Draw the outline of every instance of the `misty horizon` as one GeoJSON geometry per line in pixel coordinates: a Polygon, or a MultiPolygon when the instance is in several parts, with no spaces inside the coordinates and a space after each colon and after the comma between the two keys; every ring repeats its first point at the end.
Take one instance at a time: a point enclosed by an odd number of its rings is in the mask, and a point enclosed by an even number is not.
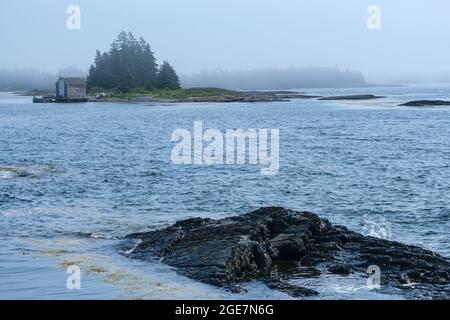
{"type": "MultiPolygon", "coordinates": [[[[333,88],[358,87],[372,85],[368,83],[360,72],[335,68],[313,67],[308,67],[304,68],[289,68],[283,69],[279,68],[252,70],[242,70],[230,71],[221,69],[217,70],[204,70],[198,73],[187,75],[180,75],[180,79],[182,87],[187,88],[198,88],[213,87],[240,90],[282,90],[316,88],[333,88]]],[[[86,79],[89,73],[72,67],[59,70],[56,74],[30,69],[20,69],[12,70],[0,69],[0,91],[9,91],[52,90],[57,79],[61,77],[80,77],[86,79]]]]}
{"type": "Polygon", "coordinates": [[[101,0],[93,1],[80,0],[75,3],[65,1],[43,0],[38,3],[5,0],[0,3],[0,41],[7,44],[7,49],[0,52],[0,69],[14,70],[29,69],[56,74],[62,69],[70,67],[86,73],[94,59],[96,50],[104,51],[108,49],[111,41],[122,30],[131,31],[138,37],[142,36],[149,42],[159,62],[166,58],[175,67],[180,75],[189,75],[220,70],[231,72],[253,70],[322,67],[361,72],[368,83],[387,84],[415,82],[439,82],[450,81],[450,68],[446,65],[450,44],[443,40],[448,35],[450,3],[442,0],[435,0],[423,3],[376,1],[381,10],[381,29],[369,30],[366,23],[370,15],[367,10],[373,1],[350,1],[338,4],[328,0],[315,4],[304,1],[287,0],[281,4],[273,0],[239,2],[235,1],[219,1],[212,3],[199,0],[187,3],[180,1],[117,1],[112,3],[101,0]],[[69,30],[65,24],[70,15],[66,9],[72,4],[79,6],[81,13],[80,30],[69,30]]]}

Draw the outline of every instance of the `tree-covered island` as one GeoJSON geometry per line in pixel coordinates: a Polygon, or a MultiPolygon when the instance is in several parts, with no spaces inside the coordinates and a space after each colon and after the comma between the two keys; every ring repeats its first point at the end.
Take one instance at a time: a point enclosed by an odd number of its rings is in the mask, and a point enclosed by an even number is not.
{"type": "Polygon", "coordinates": [[[181,88],[178,76],[174,68],[166,60],[159,67],[149,44],[142,38],[136,39],[131,32],[121,32],[111,46],[109,51],[103,53],[97,51],[94,63],[90,68],[87,80],[87,87],[89,91],[94,90],[113,90],[118,92],[127,93],[137,89],[149,91],[160,89],[176,90],[181,88]]]}
{"type": "Polygon", "coordinates": [[[142,37],[138,39],[130,32],[121,32],[111,45],[109,51],[103,53],[97,50],[94,62],[91,66],[86,80],[88,92],[92,97],[103,93],[107,95],[101,95],[103,101],[170,102],[251,102],[274,101],[283,101],[294,98],[305,97],[291,92],[247,92],[215,88],[181,88],[180,80],[174,67],[166,60],[159,66],[149,43],[142,37]]]}

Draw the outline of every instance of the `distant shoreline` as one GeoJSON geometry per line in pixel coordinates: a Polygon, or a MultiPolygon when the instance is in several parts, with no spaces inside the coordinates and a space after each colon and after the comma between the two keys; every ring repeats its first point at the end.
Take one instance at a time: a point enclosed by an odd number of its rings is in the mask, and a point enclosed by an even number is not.
{"type": "MultiPolygon", "coordinates": [[[[163,90],[149,91],[141,91],[137,90],[126,93],[119,93],[112,91],[106,92],[104,96],[100,94],[102,91],[91,93],[88,97],[88,102],[109,103],[163,104],[198,103],[234,103],[238,102],[245,103],[280,102],[288,102],[294,100],[312,99],[322,101],[365,101],[385,98],[387,97],[370,94],[338,95],[334,96],[324,96],[308,94],[301,92],[290,90],[242,91],[231,90],[216,88],[191,88],[189,89],[163,90]]],[[[397,106],[416,107],[427,107],[450,106],[450,101],[438,100],[411,100],[397,106]]],[[[55,96],[47,90],[34,90],[32,91],[26,91],[6,92],[14,95],[25,97],[45,96],[50,97],[55,96]]]]}
{"type": "MultiPolygon", "coordinates": [[[[98,102],[102,103],[107,102],[140,103],[162,103],[166,104],[177,103],[220,103],[243,102],[251,103],[254,102],[286,102],[295,99],[308,99],[321,98],[321,96],[313,95],[308,95],[293,91],[288,90],[284,91],[280,90],[276,91],[239,91],[215,88],[194,88],[190,89],[165,90],[147,91],[133,91],[126,93],[119,93],[112,91],[104,93],[101,89],[96,92],[91,92],[88,96],[90,102],[98,102]]],[[[29,91],[27,92],[13,92],[13,94],[20,96],[28,96],[32,97],[39,96],[46,96],[51,98],[54,94],[47,91],[29,91]]]]}

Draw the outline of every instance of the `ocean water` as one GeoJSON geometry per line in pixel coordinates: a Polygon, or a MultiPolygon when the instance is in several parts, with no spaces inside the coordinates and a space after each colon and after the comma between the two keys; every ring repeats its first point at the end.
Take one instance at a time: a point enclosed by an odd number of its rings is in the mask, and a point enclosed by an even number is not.
{"type": "MultiPolygon", "coordinates": [[[[279,206],[314,212],[331,221],[362,233],[425,247],[449,257],[450,203],[450,108],[418,108],[396,107],[399,103],[415,99],[450,99],[450,85],[436,84],[395,87],[302,90],[306,93],[325,95],[369,93],[387,96],[381,100],[342,102],[308,100],[274,103],[260,103],[152,105],[115,103],[94,103],[69,105],[47,104],[32,104],[29,98],[0,92],[0,283],[0,299],[204,299],[208,298],[227,299],[289,299],[286,294],[269,289],[257,280],[244,285],[246,293],[237,294],[197,282],[179,275],[171,268],[159,262],[146,263],[127,259],[116,250],[120,238],[130,233],[164,227],[180,219],[195,217],[218,218],[245,213],[263,206],[279,206]],[[171,163],[171,133],[178,128],[193,130],[194,121],[202,120],[204,128],[216,128],[224,131],[228,128],[278,128],[280,132],[280,172],[275,176],[261,176],[259,166],[178,166],[171,163]],[[78,265],[81,270],[81,290],[67,289],[67,266],[78,265]]],[[[300,283],[320,291],[319,299],[403,299],[402,292],[374,291],[366,288],[366,279],[358,276],[342,277],[325,274],[318,278],[298,279],[300,283]]]]}

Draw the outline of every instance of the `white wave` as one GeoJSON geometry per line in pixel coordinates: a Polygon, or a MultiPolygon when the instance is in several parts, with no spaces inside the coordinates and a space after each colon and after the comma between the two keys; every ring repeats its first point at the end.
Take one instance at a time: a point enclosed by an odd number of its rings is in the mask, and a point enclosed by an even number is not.
{"type": "Polygon", "coordinates": [[[131,249],[124,252],[125,255],[131,255],[139,246],[139,245],[143,243],[143,240],[142,239],[138,239],[135,243],[133,247],[131,249]]]}
{"type": "Polygon", "coordinates": [[[392,238],[392,228],[390,223],[385,217],[378,215],[364,215],[364,224],[361,232],[365,235],[388,240],[392,238]]]}

